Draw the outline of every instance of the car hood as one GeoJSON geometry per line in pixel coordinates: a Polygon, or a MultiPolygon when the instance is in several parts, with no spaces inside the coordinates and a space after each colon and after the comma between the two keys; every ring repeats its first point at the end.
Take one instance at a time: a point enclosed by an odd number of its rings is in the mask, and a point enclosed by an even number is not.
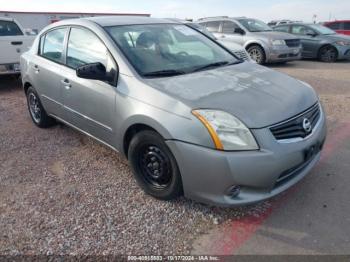
{"type": "Polygon", "coordinates": [[[248,62],[239,64],[180,76],[152,79],[146,79],[145,82],[150,86],[157,89],[182,102],[193,109],[215,109],[224,111],[230,113],[238,118],[251,128],[260,128],[275,124],[290,118],[302,112],[312,106],[318,101],[318,97],[313,89],[307,85],[293,78],[265,67],[248,62]]]}
{"type": "Polygon", "coordinates": [[[291,34],[277,31],[269,31],[265,32],[254,32],[255,35],[258,36],[267,38],[273,40],[283,40],[294,39],[298,39],[297,37],[291,34]]]}

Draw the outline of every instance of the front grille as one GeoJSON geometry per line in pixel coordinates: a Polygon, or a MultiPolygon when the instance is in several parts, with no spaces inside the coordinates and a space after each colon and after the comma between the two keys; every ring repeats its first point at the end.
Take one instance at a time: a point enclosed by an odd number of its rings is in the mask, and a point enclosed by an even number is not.
{"type": "Polygon", "coordinates": [[[249,55],[243,50],[241,51],[237,51],[233,53],[239,58],[243,60],[247,60],[249,59],[249,55]]]}
{"type": "Polygon", "coordinates": [[[302,44],[301,43],[300,39],[288,39],[290,40],[285,40],[287,46],[290,47],[298,47],[302,44]]]}
{"type": "Polygon", "coordinates": [[[311,134],[321,116],[321,111],[318,103],[303,113],[295,117],[280,124],[278,124],[270,128],[272,133],[277,140],[284,140],[296,138],[304,138],[311,134]],[[308,122],[311,126],[311,129],[305,128],[305,121],[308,120],[308,122]]]}

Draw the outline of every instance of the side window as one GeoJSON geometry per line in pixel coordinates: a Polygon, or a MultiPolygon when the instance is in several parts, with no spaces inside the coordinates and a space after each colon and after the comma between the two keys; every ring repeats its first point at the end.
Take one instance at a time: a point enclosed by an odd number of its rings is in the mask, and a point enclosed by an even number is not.
{"type": "Polygon", "coordinates": [[[225,34],[233,34],[235,33],[235,29],[238,28],[238,25],[235,23],[231,21],[225,21],[223,22],[222,33],[225,34]]]}
{"type": "Polygon", "coordinates": [[[350,30],[350,22],[345,22],[344,25],[344,30],[350,30]]]}
{"type": "Polygon", "coordinates": [[[67,28],[59,28],[61,29],[56,29],[49,32],[45,35],[42,36],[40,42],[40,55],[50,60],[57,62],[62,62],[64,46],[64,41],[67,30],[67,28]]]}
{"type": "Polygon", "coordinates": [[[107,73],[110,77],[110,79],[114,79],[116,71],[116,65],[106,46],[104,44],[95,34],[90,31],[86,29],[80,28],[72,28],[70,32],[68,43],[66,63],[68,67],[75,69],[83,65],[91,63],[95,63],[99,62],[103,64],[106,68],[107,73]]]}
{"type": "Polygon", "coordinates": [[[315,32],[313,30],[301,25],[294,25],[296,26],[292,26],[292,34],[304,35],[315,34],[315,32]]]}
{"type": "Polygon", "coordinates": [[[219,30],[221,22],[219,21],[211,21],[213,22],[208,22],[207,21],[206,26],[209,32],[211,32],[215,33],[219,32],[219,30]]]}
{"type": "Polygon", "coordinates": [[[337,22],[333,22],[335,23],[328,24],[327,27],[334,30],[340,30],[341,28],[341,23],[337,22]]]}
{"type": "Polygon", "coordinates": [[[276,31],[285,32],[287,32],[288,34],[289,30],[289,26],[287,25],[283,25],[285,26],[279,26],[275,28],[276,31]]]}
{"type": "Polygon", "coordinates": [[[15,22],[9,21],[0,21],[0,36],[12,36],[23,35],[23,33],[15,22]]]}

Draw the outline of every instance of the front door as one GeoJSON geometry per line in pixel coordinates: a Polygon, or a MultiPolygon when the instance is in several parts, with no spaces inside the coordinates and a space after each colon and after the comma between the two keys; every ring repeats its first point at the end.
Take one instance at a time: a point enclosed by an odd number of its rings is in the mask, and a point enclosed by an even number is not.
{"type": "Polygon", "coordinates": [[[244,40],[244,36],[243,34],[244,30],[240,28],[237,24],[231,21],[223,21],[222,26],[221,33],[219,37],[222,41],[227,41],[234,42],[238,44],[243,46],[245,41],[244,40]]]}
{"type": "Polygon", "coordinates": [[[108,50],[101,40],[93,33],[88,29],[77,27],[72,27],[70,33],[67,46],[66,67],[62,75],[61,84],[63,95],[63,99],[65,115],[66,120],[78,128],[109,144],[113,144],[116,116],[115,112],[116,108],[115,100],[116,96],[116,90],[115,83],[109,83],[97,80],[90,80],[77,77],[75,69],[84,64],[100,62],[105,66],[108,74],[116,74],[116,65],[108,50]]]}
{"type": "Polygon", "coordinates": [[[321,40],[317,35],[315,31],[308,27],[303,25],[293,25],[291,29],[291,33],[296,35],[301,39],[302,47],[302,56],[305,58],[313,58],[317,56],[317,52],[319,44],[321,40]]]}

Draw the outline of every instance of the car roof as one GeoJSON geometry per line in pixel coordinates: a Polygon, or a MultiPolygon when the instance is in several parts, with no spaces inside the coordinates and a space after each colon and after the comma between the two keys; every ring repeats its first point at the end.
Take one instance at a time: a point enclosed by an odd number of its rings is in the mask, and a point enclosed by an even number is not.
{"type": "Polygon", "coordinates": [[[233,19],[231,20],[247,19],[252,19],[254,18],[242,17],[237,17],[221,16],[217,16],[215,17],[206,17],[198,19],[197,22],[208,21],[224,20],[228,20],[233,19]]]}
{"type": "Polygon", "coordinates": [[[14,19],[12,18],[4,17],[0,17],[0,22],[1,20],[4,21],[14,21],[14,19]]]}
{"type": "Polygon", "coordinates": [[[93,22],[94,22],[104,27],[105,26],[111,26],[126,25],[147,24],[154,24],[179,23],[179,22],[167,20],[168,19],[162,19],[146,17],[136,16],[101,16],[97,17],[94,17],[82,18],[93,22]]]}
{"type": "Polygon", "coordinates": [[[290,26],[295,25],[301,25],[306,26],[317,25],[319,24],[307,23],[294,22],[292,23],[284,24],[280,24],[274,27],[290,26]]]}

